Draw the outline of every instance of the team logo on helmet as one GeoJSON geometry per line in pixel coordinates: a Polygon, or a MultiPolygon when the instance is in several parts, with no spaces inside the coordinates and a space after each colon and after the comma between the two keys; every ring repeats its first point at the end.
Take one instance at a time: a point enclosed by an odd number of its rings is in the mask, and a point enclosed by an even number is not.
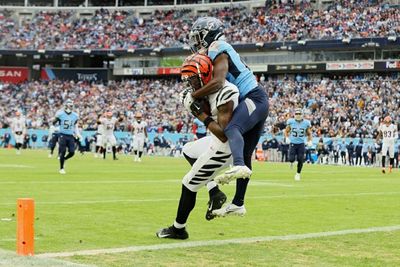
{"type": "Polygon", "coordinates": [[[223,25],[221,21],[215,18],[209,17],[204,17],[197,19],[193,25],[189,34],[189,43],[191,48],[194,53],[204,48],[205,49],[209,47],[213,41],[217,40],[223,36],[223,25]]]}
{"type": "Polygon", "coordinates": [[[183,81],[188,83],[190,87],[191,87],[195,90],[199,89],[205,85],[211,80],[213,67],[211,59],[206,55],[197,53],[186,58],[182,66],[181,71],[181,77],[183,81]]]}

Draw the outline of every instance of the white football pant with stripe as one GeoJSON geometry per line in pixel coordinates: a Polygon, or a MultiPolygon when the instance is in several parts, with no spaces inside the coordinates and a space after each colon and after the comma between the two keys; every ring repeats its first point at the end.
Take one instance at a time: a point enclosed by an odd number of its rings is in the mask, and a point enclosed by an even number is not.
{"type": "Polygon", "coordinates": [[[193,192],[196,192],[214,178],[218,173],[232,164],[232,159],[230,147],[228,142],[223,143],[213,135],[210,135],[192,142],[187,143],[183,148],[183,153],[187,156],[193,159],[197,159],[188,173],[183,178],[182,182],[187,188],[193,192]]]}

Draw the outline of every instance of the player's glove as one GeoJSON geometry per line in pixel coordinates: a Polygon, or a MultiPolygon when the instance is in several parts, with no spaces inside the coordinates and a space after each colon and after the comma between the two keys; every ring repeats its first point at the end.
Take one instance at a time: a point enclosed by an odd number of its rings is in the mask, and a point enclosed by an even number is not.
{"type": "Polygon", "coordinates": [[[79,134],[74,134],[74,138],[79,141],[82,140],[82,136],[79,134]]]}
{"type": "Polygon", "coordinates": [[[183,100],[183,104],[186,110],[189,110],[187,111],[191,112],[191,107],[192,103],[196,100],[191,96],[191,92],[187,92],[184,99],[183,100]]]}
{"type": "Polygon", "coordinates": [[[202,113],[203,113],[203,111],[202,102],[198,100],[195,100],[190,106],[191,113],[195,116],[197,117],[198,116],[202,113]]]}
{"type": "Polygon", "coordinates": [[[191,94],[193,92],[192,88],[188,87],[186,89],[185,87],[179,95],[179,99],[180,103],[184,104],[183,105],[185,104],[185,100],[187,96],[191,94]]]}

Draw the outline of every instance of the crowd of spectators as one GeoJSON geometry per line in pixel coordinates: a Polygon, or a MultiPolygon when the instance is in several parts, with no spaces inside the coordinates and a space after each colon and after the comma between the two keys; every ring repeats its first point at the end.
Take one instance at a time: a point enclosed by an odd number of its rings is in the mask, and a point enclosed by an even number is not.
{"type": "MultiPolygon", "coordinates": [[[[182,84],[174,79],[159,79],[153,80],[143,79],[118,82],[112,81],[106,85],[93,83],[66,81],[29,82],[17,85],[9,84],[0,84],[0,127],[8,127],[7,118],[11,118],[16,110],[20,110],[27,118],[29,128],[47,129],[52,122],[56,111],[62,107],[66,99],[72,99],[81,118],[80,123],[81,128],[85,130],[95,130],[98,116],[107,111],[113,111],[115,116],[122,116],[126,119],[119,126],[121,130],[129,130],[130,122],[137,111],[143,112],[149,127],[149,132],[170,132],[187,133],[191,132],[193,118],[183,107],[179,102],[179,93],[182,89],[182,84]]],[[[285,122],[297,107],[303,107],[306,118],[311,121],[314,136],[335,137],[373,137],[382,116],[391,115],[394,121],[400,121],[400,81],[379,77],[363,80],[347,78],[341,79],[332,79],[324,78],[310,81],[306,80],[298,81],[293,77],[282,80],[272,79],[261,77],[260,82],[268,91],[270,98],[270,112],[266,125],[266,132],[270,133],[277,132],[285,127],[285,122]]]]}
{"type": "Polygon", "coordinates": [[[394,80],[376,76],[367,80],[363,79],[344,78],[332,79],[327,78],[308,81],[307,80],[297,81],[294,79],[286,79],[279,81],[264,81],[264,86],[269,89],[270,99],[270,114],[268,119],[269,131],[274,132],[273,125],[281,129],[285,127],[284,123],[288,118],[296,107],[303,107],[306,118],[311,121],[314,136],[337,137],[361,137],[371,138],[376,136],[376,130],[382,117],[389,115],[396,121],[400,121],[400,113],[398,112],[400,104],[400,82],[394,78],[394,80]]]}
{"type": "Polygon", "coordinates": [[[98,116],[103,114],[107,111],[113,111],[115,116],[125,118],[118,127],[123,130],[129,130],[130,123],[133,119],[135,112],[143,112],[149,127],[149,131],[163,132],[165,130],[171,132],[188,132],[187,126],[191,119],[188,113],[183,111],[179,102],[179,93],[182,89],[182,84],[174,80],[149,80],[143,79],[118,82],[111,81],[106,85],[99,83],[78,82],[68,81],[29,82],[21,84],[0,84],[0,128],[8,126],[7,120],[13,117],[16,110],[20,110],[25,115],[29,128],[46,129],[52,123],[57,110],[63,108],[63,103],[68,99],[73,99],[76,111],[80,116],[80,127],[85,130],[91,130],[96,129],[98,116]]]}
{"type": "MultiPolygon", "coordinates": [[[[190,9],[161,11],[156,11],[148,16],[139,17],[135,15],[134,10],[115,10],[99,9],[90,17],[79,17],[77,11],[41,11],[34,14],[31,20],[22,20],[20,25],[12,19],[10,12],[0,11],[0,47],[15,49],[124,49],[150,47],[181,47],[188,43],[188,34],[191,26],[197,17],[190,9]]],[[[292,4],[270,5],[252,10],[242,6],[233,5],[228,7],[209,10],[207,15],[219,18],[224,22],[226,39],[232,44],[281,41],[289,41],[303,39],[341,39],[344,35],[351,38],[364,37],[377,37],[400,33],[400,9],[385,4],[381,1],[359,0],[355,1],[333,1],[336,3],[322,10],[312,8],[308,1],[302,1],[297,5],[292,4]]]]}

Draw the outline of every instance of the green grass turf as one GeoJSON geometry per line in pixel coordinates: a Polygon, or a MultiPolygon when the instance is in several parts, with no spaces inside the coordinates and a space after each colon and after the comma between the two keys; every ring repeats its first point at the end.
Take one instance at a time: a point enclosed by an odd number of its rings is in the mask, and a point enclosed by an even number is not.
{"type": "MultiPolygon", "coordinates": [[[[15,250],[15,213],[16,199],[22,197],[33,197],[36,203],[35,224],[36,241],[35,246],[36,253],[69,251],[173,243],[182,241],[160,240],[155,237],[155,231],[171,224],[174,220],[181,188],[180,180],[189,168],[184,159],[145,157],[142,163],[134,163],[131,157],[121,156],[119,161],[96,159],[90,154],[83,156],[77,155],[66,164],[67,175],[58,175],[58,162],[55,158],[49,159],[45,151],[25,151],[19,156],[15,155],[15,151],[0,149],[0,219],[12,219],[0,221],[0,249],[15,250]]],[[[290,169],[288,164],[258,163],[254,164],[254,172],[246,197],[247,214],[244,218],[234,217],[217,219],[209,222],[204,219],[208,195],[205,189],[198,193],[197,204],[188,221],[189,241],[229,239],[233,238],[295,234],[396,225],[400,225],[400,174],[397,169],[391,174],[382,175],[378,168],[369,168],[305,165],[301,182],[293,181],[294,170],[290,169]]],[[[249,265],[294,266],[342,266],[346,265],[365,266],[400,265],[400,232],[349,235],[301,240],[264,242],[253,244],[166,250],[90,256],[77,256],[66,259],[77,262],[107,266],[190,266],[217,264],[231,266],[249,265]]],[[[231,200],[236,186],[232,183],[221,188],[231,200]]]]}

